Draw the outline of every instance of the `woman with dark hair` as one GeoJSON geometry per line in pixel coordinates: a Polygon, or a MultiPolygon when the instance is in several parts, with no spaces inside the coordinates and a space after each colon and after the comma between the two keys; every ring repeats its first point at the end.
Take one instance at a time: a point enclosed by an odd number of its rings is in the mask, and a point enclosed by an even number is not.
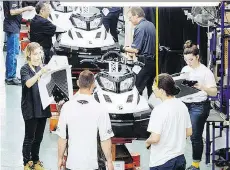
{"type": "Polygon", "coordinates": [[[185,170],[186,166],[186,161],[184,155],[184,151],[186,144],[186,138],[192,134],[192,130],[190,118],[188,110],[185,104],[181,100],[174,97],[176,95],[181,91],[175,84],[174,80],[170,75],[166,74],[160,74],[158,77],[158,84],[156,84],[156,79],[153,86],[153,91],[156,97],[161,99],[162,103],[158,105],[153,109],[147,130],[151,133],[149,138],[146,141],[146,146],[147,148],[151,146],[150,161],[149,165],[151,170],[185,170]]]}
{"type": "Polygon", "coordinates": [[[183,68],[181,72],[185,73],[180,76],[188,80],[198,81],[199,82],[193,86],[201,91],[194,94],[185,96],[180,99],[185,103],[188,108],[191,119],[193,133],[191,137],[193,154],[193,161],[191,166],[186,170],[199,170],[199,164],[201,160],[203,151],[203,143],[202,136],[205,123],[209,115],[210,107],[210,103],[207,96],[217,96],[217,91],[216,82],[213,74],[210,69],[209,69],[204,65],[200,63],[199,50],[197,46],[193,44],[190,40],[185,42],[184,49],[184,58],[187,65],[183,68]]]}

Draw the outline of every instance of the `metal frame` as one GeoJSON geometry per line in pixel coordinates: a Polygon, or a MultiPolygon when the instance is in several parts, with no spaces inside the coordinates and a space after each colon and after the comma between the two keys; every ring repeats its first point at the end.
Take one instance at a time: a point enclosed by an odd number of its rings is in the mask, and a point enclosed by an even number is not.
{"type": "MultiPolygon", "coordinates": [[[[215,129],[218,128],[220,129],[220,136],[222,136],[222,131],[225,127],[226,131],[226,148],[229,148],[229,110],[230,90],[229,78],[230,74],[230,69],[228,69],[227,75],[227,84],[224,89],[224,76],[225,72],[224,68],[225,64],[224,55],[225,51],[228,50],[228,68],[230,67],[230,57],[229,59],[230,51],[230,40],[228,40],[228,47],[225,47],[225,42],[226,38],[230,38],[230,35],[225,35],[225,29],[230,27],[224,25],[225,7],[225,1],[221,1],[221,23],[220,27],[221,31],[221,65],[220,70],[216,71],[219,72],[221,76],[220,83],[220,90],[218,96],[215,98],[211,98],[214,100],[219,100],[220,102],[220,113],[223,113],[223,102],[225,98],[227,110],[226,117],[225,119],[214,120],[207,120],[206,125],[206,159],[205,164],[210,163],[210,146],[212,142],[212,152],[213,150],[212,159],[212,170],[215,170],[215,164],[218,160],[215,160],[215,137],[216,139],[215,129]],[[212,125],[212,141],[210,141],[210,125],[212,125]],[[220,125],[216,125],[216,123],[220,123],[220,125]],[[224,122],[226,123],[228,124],[224,125],[224,122]]],[[[216,50],[217,36],[217,32],[216,28],[212,28],[212,37],[210,41],[210,52],[211,58],[210,58],[215,65],[216,62],[216,50]]],[[[228,149],[226,149],[226,158],[225,162],[229,160],[228,155],[228,149]]]]}

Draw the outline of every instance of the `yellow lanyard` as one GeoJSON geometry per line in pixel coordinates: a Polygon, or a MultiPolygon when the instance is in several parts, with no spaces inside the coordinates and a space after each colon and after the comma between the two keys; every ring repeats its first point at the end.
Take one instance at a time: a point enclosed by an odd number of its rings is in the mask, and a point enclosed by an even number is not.
{"type": "Polygon", "coordinates": [[[158,70],[159,66],[158,63],[159,65],[158,61],[158,57],[159,53],[158,55],[159,43],[158,35],[159,31],[158,33],[159,28],[158,17],[158,7],[156,7],[156,79],[155,77],[156,81],[156,85],[158,88],[158,70]]]}

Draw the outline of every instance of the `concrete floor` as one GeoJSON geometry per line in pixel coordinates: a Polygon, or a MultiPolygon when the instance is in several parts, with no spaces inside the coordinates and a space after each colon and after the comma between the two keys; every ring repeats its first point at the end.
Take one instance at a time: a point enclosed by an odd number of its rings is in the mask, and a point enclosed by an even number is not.
{"type": "MultiPolygon", "coordinates": [[[[22,118],[20,106],[21,88],[20,86],[6,86],[6,110],[5,114],[1,116],[1,170],[22,170],[22,156],[21,152],[22,148],[22,144],[24,136],[24,123],[22,118]]],[[[56,135],[49,132],[49,122],[48,120],[45,132],[43,141],[41,146],[40,157],[44,164],[47,169],[52,170],[56,170],[57,164],[57,139],[58,139],[56,135]]],[[[141,170],[148,170],[149,155],[149,151],[145,149],[144,141],[133,141],[133,143],[127,145],[128,149],[132,152],[136,152],[140,153],[141,157],[141,170]]],[[[186,155],[187,164],[190,165],[192,160],[191,144],[189,140],[187,143],[185,155],[186,155]]],[[[202,160],[201,167],[202,170],[210,170],[211,168],[210,166],[206,166],[202,160]]]]}

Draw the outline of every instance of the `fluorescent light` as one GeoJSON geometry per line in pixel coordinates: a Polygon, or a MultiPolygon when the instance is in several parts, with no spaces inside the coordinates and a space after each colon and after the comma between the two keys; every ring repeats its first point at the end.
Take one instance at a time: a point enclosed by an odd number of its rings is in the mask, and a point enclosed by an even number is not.
{"type": "Polygon", "coordinates": [[[218,6],[219,4],[219,2],[61,2],[61,5],[66,6],[103,6],[101,7],[107,6],[111,6],[115,7],[117,6],[121,7],[126,6],[150,6],[157,7],[155,6],[162,7],[185,7],[202,6],[218,6]]]}

